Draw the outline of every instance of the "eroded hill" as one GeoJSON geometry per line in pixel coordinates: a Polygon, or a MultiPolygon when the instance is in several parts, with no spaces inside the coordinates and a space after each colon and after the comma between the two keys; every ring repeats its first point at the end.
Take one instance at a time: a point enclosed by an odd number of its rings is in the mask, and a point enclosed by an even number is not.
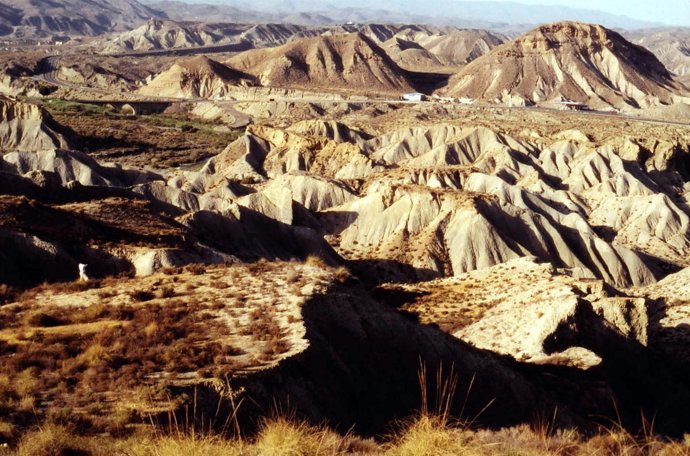
{"type": "Polygon", "coordinates": [[[50,37],[56,34],[79,35],[97,35],[111,31],[125,29],[153,17],[164,18],[165,14],[142,4],[134,0],[102,0],[94,1],[72,0],[57,2],[42,0],[29,1],[25,0],[14,0],[4,5],[0,17],[1,35],[12,35],[18,38],[50,37]]]}
{"type": "Polygon", "coordinates": [[[179,61],[175,63],[168,69],[159,74],[138,91],[142,95],[147,96],[181,98],[185,99],[206,98],[223,98],[234,87],[240,86],[244,87],[254,85],[254,77],[224,65],[205,56],[199,56],[193,58],[179,61]]]}
{"type": "Polygon", "coordinates": [[[398,93],[413,90],[405,73],[381,48],[370,39],[359,33],[351,33],[300,39],[275,48],[246,51],[228,60],[228,65],[254,75],[264,86],[279,87],[348,92],[398,93]]]}
{"type": "Polygon", "coordinates": [[[687,94],[687,89],[674,80],[671,74],[657,58],[647,49],[630,43],[617,33],[601,26],[571,22],[562,22],[541,26],[513,41],[498,47],[488,54],[474,61],[450,80],[445,92],[451,95],[508,102],[512,98],[512,103],[534,103],[546,101],[571,101],[587,103],[595,107],[616,106],[644,107],[661,103],[668,104],[674,101],[674,96],[687,94]]]}

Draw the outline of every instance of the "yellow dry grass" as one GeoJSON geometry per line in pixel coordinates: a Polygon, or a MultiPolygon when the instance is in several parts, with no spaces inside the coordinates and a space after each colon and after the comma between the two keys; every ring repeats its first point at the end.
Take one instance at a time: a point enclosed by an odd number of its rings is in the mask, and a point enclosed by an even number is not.
{"type": "Polygon", "coordinates": [[[314,426],[285,417],[277,417],[264,422],[258,434],[251,439],[225,438],[214,434],[187,432],[137,434],[121,439],[100,436],[91,438],[76,435],[67,428],[56,425],[47,425],[24,435],[15,451],[0,449],[0,455],[19,456],[78,454],[89,456],[123,455],[136,456],[327,456],[349,455],[370,456],[687,456],[690,452],[690,435],[683,441],[665,441],[651,434],[639,440],[621,429],[605,430],[590,438],[584,438],[573,430],[555,431],[546,427],[531,428],[526,425],[494,431],[470,429],[460,423],[454,423],[434,414],[420,414],[380,444],[351,435],[341,436],[323,426],[314,426]]]}
{"type": "Polygon", "coordinates": [[[59,335],[63,336],[78,335],[86,335],[95,334],[109,328],[113,328],[125,325],[127,323],[116,320],[103,320],[93,322],[72,324],[50,327],[11,329],[7,329],[0,331],[0,340],[12,344],[24,344],[38,333],[49,335],[59,335]]]}

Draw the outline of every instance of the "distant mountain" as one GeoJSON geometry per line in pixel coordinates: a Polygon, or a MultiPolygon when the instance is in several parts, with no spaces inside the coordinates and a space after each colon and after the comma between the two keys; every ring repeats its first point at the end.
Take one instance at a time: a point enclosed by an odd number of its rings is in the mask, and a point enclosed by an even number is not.
{"type": "MultiPolygon", "coordinates": [[[[429,3],[412,0],[378,0],[374,3],[366,0],[350,0],[319,2],[308,0],[266,0],[259,2],[244,0],[187,0],[188,8],[180,7],[178,1],[175,11],[170,11],[171,17],[177,20],[192,20],[195,16],[204,21],[202,11],[234,11],[244,17],[248,14],[255,15],[256,12],[269,13],[273,21],[277,16],[288,22],[319,24],[351,21],[358,22],[399,22],[499,29],[504,30],[517,27],[523,30],[541,23],[569,20],[597,23],[613,28],[631,29],[652,27],[659,24],[633,19],[629,17],[592,10],[560,6],[536,5],[527,5],[515,2],[462,1],[454,0],[438,0],[433,3],[433,8],[429,3]]],[[[167,11],[166,5],[172,2],[152,3],[167,11]]]]}
{"type": "Polygon", "coordinates": [[[668,28],[648,29],[625,32],[624,35],[631,41],[645,47],[654,53],[665,66],[671,71],[677,75],[682,76],[690,76],[690,27],[672,27],[668,28]]]}
{"type": "Polygon", "coordinates": [[[599,23],[611,28],[638,29],[660,25],[597,11],[563,7],[527,5],[511,2],[463,2],[455,0],[439,0],[433,3],[433,9],[424,3],[408,0],[380,0],[374,3],[363,0],[328,1],[324,3],[305,0],[267,0],[259,2],[244,0],[189,0],[185,2],[176,0],[145,0],[146,5],[134,0],[66,0],[58,2],[51,0],[9,0],[0,4],[0,36],[12,36],[20,38],[48,37],[56,34],[77,35],[97,35],[110,32],[131,30],[148,19],[170,19],[178,21],[241,23],[260,23],[273,22],[306,25],[331,25],[348,23],[399,23],[490,29],[507,33],[524,31],[541,23],[565,20],[572,20],[599,23]]]}
{"type": "Polygon", "coordinates": [[[389,39],[382,43],[382,47],[401,67],[412,70],[427,71],[431,69],[458,68],[489,52],[494,48],[506,42],[508,38],[502,35],[483,30],[469,29],[461,29],[448,27],[439,29],[409,26],[402,29],[389,39]]]}
{"type": "Polygon", "coordinates": [[[267,8],[263,3],[243,6],[238,1],[230,0],[227,4],[213,3],[187,3],[175,0],[155,0],[146,4],[153,8],[164,11],[170,19],[177,21],[222,22],[241,22],[256,23],[277,22],[303,25],[330,26],[349,22],[358,23],[408,23],[439,25],[454,25],[464,27],[506,29],[510,26],[505,22],[490,23],[485,21],[467,20],[457,17],[446,18],[385,9],[365,7],[350,7],[342,6],[323,9],[323,4],[313,5],[305,10],[277,8],[267,8]]]}
{"type": "Polygon", "coordinates": [[[368,91],[380,93],[398,93],[413,89],[404,71],[371,39],[360,33],[346,33],[320,36],[295,40],[279,47],[246,51],[231,58],[226,62],[232,67],[255,76],[263,86],[287,88],[308,88],[318,90],[356,91],[363,92],[368,91]]]}
{"type": "Polygon", "coordinates": [[[323,33],[329,29],[325,27],[308,27],[291,24],[273,23],[252,24],[232,23],[176,22],[176,21],[152,19],[133,30],[109,36],[102,41],[101,50],[105,53],[118,53],[132,51],[142,52],[156,50],[177,49],[241,43],[253,48],[279,46],[293,39],[314,36],[323,33]]]}
{"type": "Polygon", "coordinates": [[[449,95],[496,101],[525,103],[568,100],[587,103],[598,107],[611,106],[622,107],[627,106],[644,107],[661,103],[667,104],[674,101],[674,96],[687,93],[686,89],[675,81],[663,64],[649,51],[626,40],[619,34],[602,26],[573,22],[561,22],[541,26],[513,41],[497,47],[490,53],[475,60],[451,78],[445,92],[449,95]]]}
{"type": "Polygon", "coordinates": [[[247,8],[237,7],[227,4],[212,4],[208,3],[200,4],[192,4],[180,1],[171,0],[144,1],[149,7],[165,12],[166,16],[172,20],[177,21],[214,22],[215,23],[222,22],[247,23],[274,22],[279,19],[278,15],[266,11],[260,12],[251,7],[247,8]]]}
{"type": "Polygon", "coordinates": [[[360,33],[369,38],[379,46],[401,67],[409,70],[451,73],[508,40],[506,36],[484,30],[415,25],[363,24],[324,26],[303,26],[292,24],[268,23],[256,24],[183,22],[152,19],[133,30],[105,37],[100,43],[100,50],[104,53],[140,52],[236,44],[244,44],[248,48],[276,47],[295,40],[346,33],[360,33]]]}
{"type": "Polygon", "coordinates": [[[62,0],[58,2],[50,0],[4,0],[0,7],[0,34],[27,38],[49,36],[56,34],[79,35],[96,35],[108,32],[126,30],[150,18],[166,18],[165,14],[157,10],[133,0],[62,0]]]}

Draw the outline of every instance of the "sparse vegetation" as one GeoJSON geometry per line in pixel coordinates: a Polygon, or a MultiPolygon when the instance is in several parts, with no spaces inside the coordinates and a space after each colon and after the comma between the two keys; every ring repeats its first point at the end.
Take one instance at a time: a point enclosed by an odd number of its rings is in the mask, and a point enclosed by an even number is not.
{"type": "Polygon", "coordinates": [[[47,424],[24,435],[14,452],[0,451],[0,455],[33,456],[61,456],[67,454],[77,454],[87,456],[108,456],[118,454],[137,456],[185,456],[190,455],[221,456],[332,456],[357,454],[364,456],[590,456],[687,456],[690,452],[690,439],[671,441],[650,436],[637,438],[621,430],[604,430],[589,438],[569,430],[547,433],[525,425],[496,431],[474,430],[458,423],[452,424],[432,415],[423,415],[411,421],[398,432],[375,441],[350,434],[340,435],[324,426],[313,426],[290,417],[275,417],[264,421],[256,436],[249,438],[225,438],[219,434],[194,432],[181,427],[170,432],[156,428],[123,438],[107,437],[86,437],[65,426],[47,424]]]}
{"type": "Polygon", "coordinates": [[[280,310],[270,303],[280,302],[281,297],[307,299],[301,294],[291,294],[290,285],[304,286],[307,279],[300,264],[259,262],[251,265],[215,266],[193,265],[145,278],[113,278],[95,282],[45,284],[16,295],[19,301],[0,307],[0,358],[4,364],[0,376],[0,422],[6,422],[0,433],[13,441],[32,426],[54,423],[82,432],[105,432],[115,436],[131,433],[133,424],[145,421],[147,410],[180,406],[167,388],[177,379],[222,379],[243,367],[274,362],[293,348],[291,327],[301,327],[298,301],[280,310]],[[269,290],[258,287],[248,270],[260,269],[275,280],[269,290]],[[289,276],[297,278],[291,284],[283,279],[289,276]]]}
{"type": "Polygon", "coordinates": [[[133,116],[118,112],[106,105],[88,104],[57,99],[52,99],[43,105],[58,122],[70,128],[83,138],[82,149],[99,158],[137,166],[154,166],[164,168],[199,162],[220,152],[240,135],[240,130],[217,130],[217,123],[203,121],[186,116],[161,114],[133,116]]]}
{"type": "Polygon", "coordinates": [[[133,301],[138,302],[150,301],[150,300],[154,299],[155,295],[153,292],[146,290],[134,290],[129,293],[129,295],[133,301]]]}

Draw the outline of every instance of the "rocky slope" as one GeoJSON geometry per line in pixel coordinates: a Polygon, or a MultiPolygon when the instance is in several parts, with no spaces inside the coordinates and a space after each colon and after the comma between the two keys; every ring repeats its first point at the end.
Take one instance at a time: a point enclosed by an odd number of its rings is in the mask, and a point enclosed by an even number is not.
{"type": "Polygon", "coordinates": [[[105,53],[140,52],[170,49],[180,49],[203,46],[210,46],[241,43],[251,48],[270,47],[281,45],[296,37],[303,37],[318,34],[322,29],[316,28],[312,29],[292,24],[244,24],[231,22],[221,23],[177,22],[173,21],[152,19],[133,30],[120,33],[103,40],[100,45],[105,53]]]}
{"type": "Polygon", "coordinates": [[[370,39],[359,33],[329,35],[295,40],[277,48],[246,51],[228,60],[230,66],[254,75],[262,85],[272,87],[301,88],[307,87],[313,90],[334,91],[361,91],[391,93],[397,93],[413,90],[404,72],[383,50],[370,39]]]}
{"type": "Polygon", "coordinates": [[[13,0],[6,3],[0,16],[0,25],[5,35],[11,34],[19,38],[51,36],[55,34],[80,35],[96,35],[115,30],[124,30],[134,25],[153,17],[160,18],[165,17],[164,13],[153,9],[134,0],[99,0],[95,1],[73,0],[62,1],[58,3],[45,0],[13,0]]]}
{"type": "MultiPolygon", "coordinates": [[[[81,419],[93,418],[94,411],[87,406],[97,400],[107,412],[126,405],[135,412],[184,413],[186,394],[194,398],[199,419],[214,412],[223,421],[234,409],[232,402],[243,401],[238,417],[246,433],[267,407],[289,406],[300,416],[316,423],[328,417],[332,426],[364,432],[383,432],[393,418],[404,416],[420,404],[419,370],[425,367],[430,385],[455,377],[458,391],[472,391],[450,397],[449,407],[453,414],[474,417],[474,424],[497,427],[526,422],[533,415],[558,408],[552,426],[587,426],[588,420],[605,420],[618,412],[621,426],[629,426],[642,410],[656,413],[658,430],[669,431],[681,429],[679,408],[689,402],[679,378],[661,369],[654,372],[655,389],[642,396],[637,393],[650,385],[651,375],[644,375],[644,369],[660,368],[642,347],[592,312],[574,311],[578,327],[593,336],[588,346],[602,355],[601,367],[585,370],[523,363],[474,347],[432,325],[422,325],[392,309],[396,297],[386,292],[373,293],[361,283],[318,263],[259,262],[255,264],[176,268],[147,277],[99,281],[97,286],[43,286],[2,307],[5,343],[0,346],[0,356],[11,373],[35,352],[52,353],[36,362],[46,368],[61,362],[72,367],[63,374],[47,369],[34,413],[41,417],[51,404],[42,398],[53,397],[56,405],[70,406],[81,419]],[[50,342],[58,338],[83,352],[96,342],[108,347],[109,355],[86,364],[86,354],[70,362],[69,354],[50,342]],[[87,397],[76,392],[97,380],[100,388],[87,397]],[[76,388],[56,395],[65,379],[76,388]],[[17,346],[14,338],[20,334],[34,343],[17,346]],[[115,388],[123,394],[107,399],[115,388]],[[78,341],[69,337],[78,332],[78,341]],[[621,404],[616,409],[611,399],[621,404]]],[[[562,314],[557,339],[548,343],[553,359],[577,352],[577,337],[568,337],[568,328],[576,325],[562,314]]],[[[553,304],[554,313],[547,309],[544,322],[571,303],[553,304]]],[[[430,386],[429,396],[433,402],[436,394],[430,386]]]]}
{"type": "Polygon", "coordinates": [[[139,95],[161,97],[184,98],[223,98],[233,87],[253,85],[253,77],[203,56],[199,56],[190,59],[178,61],[168,69],[159,74],[138,91],[139,95]]]}
{"type": "Polygon", "coordinates": [[[669,164],[687,155],[687,145],[660,145],[645,164],[641,146],[629,140],[612,139],[608,144],[592,145],[584,134],[566,130],[547,142],[535,143],[517,139],[483,128],[460,128],[449,126],[407,128],[371,139],[355,138],[348,141],[318,135],[319,126],[310,131],[304,125],[293,131],[255,127],[181,188],[200,193],[205,205],[217,200],[218,184],[226,179],[263,185],[251,199],[260,202],[259,194],[273,203],[269,216],[285,221],[297,219],[295,206],[284,203],[286,187],[293,189],[289,199],[312,211],[318,211],[318,223],[344,256],[378,268],[381,275],[411,274],[420,278],[459,274],[530,254],[568,270],[577,277],[599,278],[619,287],[653,282],[665,264],[684,266],[690,244],[688,216],[676,193],[684,177],[669,164]],[[396,263],[400,269],[385,270],[396,263]],[[279,177],[281,184],[271,184],[279,177]]]}
{"type": "Polygon", "coordinates": [[[30,151],[69,147],[68,135],[64,128],[55,123],[47,113],[36,105],[20,102],[10,98],[0,96],[0,151],[30,151]]]}
{"type": "MultiPolygon", "coordinates": [[[[36,106],[7,99],[3,105],[5,115],[24,117],[9,118],[1,124],[7,126],[7,147],[16,151],[5,153],[0,159],[0,195],[4,195],[1,224],[5,259],[1,273],[0,282],[24,286],[46,280],[67,280],[77,277],[76,263],[89,263],[95,276],[111,275],[126,271],[146,275],[163,267],[198,262],[214,263],[261,257],[289,259],[317,255],[333,265],[340,259],[316,231],[307,227],[292,226],[266,216],[249,203],[240,205],[228,199],[222,205],[223,215],[203,209],[180,191],[175,206],[166,201],[171,198],[161,174],[113,165],[101,165],[84,153],[55,149],[69,146],[68,142],[48,128],[53,124],[49,117],[40,118],[41,110],[36,106]],[[22,196],[33,198],[29,204],[22,196]]],[[[248,190],[240,187],[237,194],[246,194],[248,190]]]]}
{"type": "Polygon", "coordinates": [[[223,37],[221,30],[218,30],[207,24],[183,23],[155,19],[150,20],[133,30],[121,33],[109,39],[103,52],[114,53],[128,51],[144,51],[212,45],[221,41],[223,37]]]}
{"type": "Polygon", "coordinates": [[[648,49],[655,54],[660,61],[673,73],[680,76],[685,76],[690,75],[690,29],[686,28],[675,28],[671,29],[650,29],[624,32],[624,35],[631,41],[648,49]]]}
{"type": "Polygon", "coordinates": [[[673,77],[660,61],[649,51],[626,40],[619,34],[600,26],[571,22],[562,22],[539,27],[511,42],[498,47],[488,54],[476,60],[450,79],[445,93],[455,96],[462,96],[493,101],[513,102],[518,104],[565,100],[587,103],[594,107],[622,106],[644,107],[661,103],[667,104],[673,102],[676,95],[687,95],[687,88],[674,81],[673,77]]]}
{"type": "Polygon", "coordinates": [[[487,31],[481,30],[470,30],[450,28],[440,29],[433,29],[423,28],[419,31],[413,26],[399,31],[380,44],[392,58],[402,67],[422,71],[428,71],[432,69],[457,69],[489,52],[494,48],[508,40],[505,36],[487,31]]]}
{"type": "MultiPolygon", "coordinates": [[[[134,371],[139,384],[181,396],[197,390],[202,410],[233,409],[225,402],[250,397],[240,414],[249,423],[267,406],[289,403],[302,417],[376,433],[418,406],[420,355],[432,372],[440,365],[454,366],[460,378],[455,411],[490,427],[521,423],[557,409],[556,425],[585,427],[619,418],[624,428],[636,429],[641,412],[656,417],[656,426],[673,435],[689,431],[685,411],[690,406],[686,285],[690,258],[690,134],[685,127],[635,123],[613,117],[598,121],[588,131],[562,127],[551,112],[539,131],[524,128],[530,115],[520,112],[517,127],[506,112],[498,109],[493,125],[483,124],[494,112],[488,109],[463,108],[463,117],[437,106],[402,106],[347,124],[316,116],[289,126],[250,125],[242,136],[198,170],[172,170],[155,173],[102,164],[77,151],[24,151],[5,154],[0,162],[0,282],[23,288],[44,282],[76,279],[78,263],[88,263],[93,277],[105,279],[89,291],[90,284],[49,285],[28,292],[27,300],[0,307],[17,310],[6,317],[0,335],[10,342],[41,333],[35,344],[0,345],[0,355],[15,364],[43,348],[43,325],[56,315],[54,305],[98,302],[107,307],[95,316],[63,321],[50,334],[81,330],[80,344],[90,340],[89,324],[104,329],[101,341],[113,351],[88,376],[79,377],[80,366],[68,371],[75,385],[100,376],[124,380],[139,356],[150,361],[134,371]],[[158,348],[135,356],[122,343],[158,348]],[[154,307],[137,303],[138,296],[156,305],[156,328],[146,310],[154,307]],[[200,267],[176,269],[191,262],[211,264],[202,275],[200,267]],[[122,273],[140,276],[128,280],[107,278],[122,273]],[[161,336],[180,330],[174,342],[161,336]],[[175,324],[183,315],[193,320],[175,324]]],[[[563,116],[563,123],[582,124],[585,117],[563,116]]],[[[84,397],[64,394],[84,411],[84,397]]],[[[68,363],[65,353],[43,358],[68,363]]],[[[146,404],[165,414],[172,406],[146,404]]],[[[58,376],[47,375],[51,388],[59,386],[58,376]]]]}

